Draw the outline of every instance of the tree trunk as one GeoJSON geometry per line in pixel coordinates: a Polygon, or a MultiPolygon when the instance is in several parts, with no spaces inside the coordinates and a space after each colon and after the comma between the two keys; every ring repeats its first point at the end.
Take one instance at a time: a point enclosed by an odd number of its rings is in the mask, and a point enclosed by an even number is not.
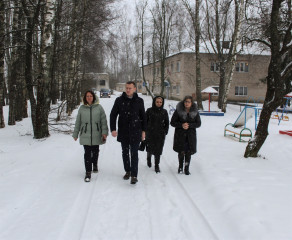
{"type": "Polygon", "coordinates": [[[200,14],[199,16],[200,10],[200,1],[202,0],[196,0],[195,20],[195,37],[196,65],[196,97],[198,108],[199,109],[203,110],[201,87],[201,66],[200,47],[201,32],[200,25],[200,14]]]}
{"type": "Polygon", "coordinates": [[[24,76],[26,84],[27,92],[30,101],[31,109],[31,113],[32,123],[34,135],[35,135],[36,131],[36,100],[34,94],[34,90],[33,75],[32,66],[33,58],[32,60],[33,52],[32,48],[33,44],[33,36],[35,25],[38,19],[40,11],[40,2],[36,5],[36,9],[34,10],[33,15],[28,9],[27,2],[24,0],[21,1],[22,5],[22,8],[25,14],[27,23],[26,39],[25,50],[25,67],[24,76]]]}
{"type": "Polygon", "coordinates": [[[20,76],[20,57],[19,53],[20,43],[19,45],[20,40],[18,28],[18,21],[20,10],[19,6],[18,5],[18,1],[15,1],[14,4],[13,20],[12,25],[12,43],[11,64],[11,74],[8,79],[9,95],[9,112],[8,125],[15,125],[16,117],[16,106],[17,86],[18,79],[20,76]]]}
{"type": "MultiPolygon", "coordinates": [[[[144,26],[144,15],[146,10],[147,2],[146,5],[142,6],[141,10],[140,12],[138,8],[136,9],[141,25],[141,53],[142,71],[142,77],[146,90],[151,97],[154,98],[154,95],[152,91],[150,90],[149,85],[146,81],[145,75],[144,64],[144,44],[145,46],[144,37],[145,33],[144,26]]],[[[150,62],[146,63],[149,64],[149,63],[150,62]]]]}
{"type": "Polygon", "coordinates": [[[268,126],[271,114],[283,102],[283,98],[291,89],[291,82],[292,62],[290,57],[286,58],[287,54],[291,52],[292,47],[290,43],[292,38],[291,33],[292,24],[291,23],[291,16],[289,12],[287,14],[290,18],[287,25],[283,28],[282,21],[283,16],[279,16],[286,11],[282,11],[281,7],[285,8],[284,4],[281,5],[281,1],[274,0],[272,6],[271,16],[269,20],[268,26],[270,38],[269,37],[270,43],[268,45],[271,49],[271,58],[268,71],[267,82],[267,91],[259,123],[254,138],[249,141],[245,152],[244,157],[257,157],[258,153],[265,141],[268,135],[268,126]]]}
{"type": "Polygon", "coordinates": [[[240,31],[245,8],[244,7],[245,1],[243,0],[237,0],[239,1],[235,1],[235,15],[234,19],[235,23],[234,31],[233,31],[231,44],[227,60],[225,72],[225,90],[223,98],[222,111],[226,113],[226,111],[228,96],[232,80],[237,53],[237,47],[239,43],[240,39],[240,31]]]}
{"type": "MultiPolygon", "coordinates": [[[[23,43],[24,36],[22,29],[24,28],[24,24],[22,24],[24,21],[23,12],[19,10],[18,14],[17,25],[17,30],[15,34],[16,40],[16,44],[15,48],[16,52],[15,56],[17,59],[17,61],[14,60],[12,64],[12,72],[13,70],[17,74],[16,79],[16,95],[15,116],[15,120],[20,122],[23,118],[24,113],[26,109],[26,105],[24,99],[24,80],[23,76],[24,68],[24,48],[22,47],[23,43]]],[[[19,7],[19,3],[15,6],[19,7]]]]}
{"type": "Polygon", "coordinates": [[[49,135],[48,124],[48,116],[50,108],[51,99],[50,98],[50,88],[51,78],[53,50],[53,37],[54,13],[54,8],[55,0],[46,0],[46,3],[44,15],[44,20],[42,28],[43,32],[41,38],[40,59],[39,57],[40,68],[40,72],[38,81],[37,92],[36,120],[36,129],[34,137],[38,139],[50,136],[49,135]]]}
{"type": "Polygon", "coordinates": [[[3,113],[4,92],[4,60],[5,56],[4,43],[5,30],[4,26],[5,12],[5,8],[4,1],[0,1],[0,44],[0,128],[4,128],[5,126],[4,118],[3,113]]]}
{"type": "Polygon", "coordinates": [[[260,116],[260,120],[258,125],[256,133],[252,141],[247,145],[246,150],[244,156],[245,158],[250,157],[257,157],[258,155],[258,153],[265,141],[268,135],[268,127],[270,119],[271,113],[272,115],[273,109],[270,107],[264,107],[262,111],[260,116]]]}

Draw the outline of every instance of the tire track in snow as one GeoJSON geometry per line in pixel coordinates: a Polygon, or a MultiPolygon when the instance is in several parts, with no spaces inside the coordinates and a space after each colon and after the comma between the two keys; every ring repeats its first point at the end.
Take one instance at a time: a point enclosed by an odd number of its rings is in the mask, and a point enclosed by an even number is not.
{"type": "Polygon", "coordinates": [[[219,238],[214,230],[206,218],[197,205],[191,197],[188,192],[180,181],[177,176],[173,171],[173,169],[169,164],[163,155],[162,158],[169,171],[170,172],[171,172],[172,177],[167,180],[170,181],[172,186],[177,186],[174,188],[180,192],[176,192],[180,197],[180,199],[183,204],[183,206],[182,211],[184,216],[188,219],[187,223],[193,235],[191,239],[197,239],[198,236],[202,239],[207,239],[209,240],[214,239],[219,240],[219,238]],[[192,227],[196,225],[196,228],[192,227]]]}
{"type": "MultiPolygon", "coordinates": [[[[96,193],[96,188],[98,176],[98,173],[93,173],[91,179],[91,183],[85,183],[84,187],[80,190],[76,199],[68,215],[61,232],[58,238],[59,240],[68,239],[72,240],[76,239],[82,239],[82,236],[87,223],[88,215],[93,204],[93,200],[96,193]]],[[[99,154],[99,156],[104,154],[105,148],[102,148],[99,154]]]]}

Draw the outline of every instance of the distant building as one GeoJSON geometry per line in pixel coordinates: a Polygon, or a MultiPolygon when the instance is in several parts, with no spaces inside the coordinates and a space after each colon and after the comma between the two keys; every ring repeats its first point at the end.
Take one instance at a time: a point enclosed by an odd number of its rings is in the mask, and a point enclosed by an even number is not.
{"type": "MultiPolygon", "coordinates": [[[[270,56],[266,55],[237,54],[236,64],[228,97],[228,101],[245,101],[250,97],[262,102],[266,93],[266,85],[263,80],[267,75],[270,56]]],[[[192,50],[188,52],[181,52],[171,56],[167,57],[166,62],[165,74],[166,78],[165,83],[165,95],[174,99],[182,100],[185,95],[195,95],[196,91],[195,78],[195,54],[192,50]]],[[[211,53],[201,53],[201,89],[211,86],[218,90],[219,88],[219,64],[216,58],[216,55],[211,53]]],[[[147,64],[144,69],[146,80],[150,85],[150,89],[154,84],[154,94],[160,94],[160,62],[155,63],[147,64]]],[[[207,99],[208,95],[202,95],[203,99],[207,99]]],[[[213,100],[217,100],[218,97],[213,96],[213,100]]]]}
{"type": "Polygon", "coordinates": [[[116,87],[115,90],[121,92],[125,91],[125,83],[116,83],[116,87]]]}
{"type": "Polygon", "coordinates": [[[100,91],[101,88],[104,88],[109,89],[109,74],[107,73],[86,73],[85,76],[85,78],[89,79],[93,82],[92,84],[92,88],[95,90],[100,91]]]}

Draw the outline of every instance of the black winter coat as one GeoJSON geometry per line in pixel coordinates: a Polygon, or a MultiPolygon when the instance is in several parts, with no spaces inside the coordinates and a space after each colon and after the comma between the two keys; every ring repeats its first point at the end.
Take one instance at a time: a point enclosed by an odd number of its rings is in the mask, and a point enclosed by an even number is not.
{"type": "Polygon", "coordinates": [[[171,126],[175,127],[175,130],[173,146],[173,150],[179,153],[184,152],[185,152],[187,144],[189,150],[191,154],[193,154],[197,152],[197,146],[196,148],[197,143],[196,134],[196,128],[199,128],[201,125],[201,121],[200,116],[195,103],[193,103],[189,113],[186,112],[183,101],[182,101],[177,104],[176,109],[172,117],[171,122],[171,126]],[[183,123],[189,123],[189,129],[185,130],[182,126],[183,123]]]}
{"type": "Polygon", "coordinates": [[[163,99],[163,103],[161,107],[160,108],[156,107],[155,102],[157,98],[156,96],[153,100],[152,107],[147,109],[146,114],[147,121],[146,138],[146,151],[154,155],[160,155],[162,154],[165,138],[168,132],[169,126],[169,120],[167,111],[163,108],[164,103],[164,99],[161,97],[159,97],[163,99]]]}
{"type": "Polygon", "coordinates": [[[142,98],[138,97],[137,93],[134,93],[133,98],[128,98],[124,91],[122,95],[116,99],[110,115],[110,125],[111,131],[116,131],[116,120],[119,115],[118,124],[118,133],[117,140],[120,142],[137,143],[141,142],[142,131],[146,131],[146,117],[144,105],[144,102],[142,98]]]}

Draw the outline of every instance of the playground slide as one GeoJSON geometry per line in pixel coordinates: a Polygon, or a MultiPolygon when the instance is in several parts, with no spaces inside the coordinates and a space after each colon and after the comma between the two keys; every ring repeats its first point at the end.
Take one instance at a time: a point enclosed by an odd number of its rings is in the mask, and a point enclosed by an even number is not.
{"type": "Polygon", "coordinates": [[[240,114],[236,120],[233,125],[233,127],[238,127],[243,126],[245,125],[245,121],[248,121],[251,117],[252,119],[252,117],[254,113],[254,109],[250,108],[246,108],[246,106],[241,112],[240,114]]]}

